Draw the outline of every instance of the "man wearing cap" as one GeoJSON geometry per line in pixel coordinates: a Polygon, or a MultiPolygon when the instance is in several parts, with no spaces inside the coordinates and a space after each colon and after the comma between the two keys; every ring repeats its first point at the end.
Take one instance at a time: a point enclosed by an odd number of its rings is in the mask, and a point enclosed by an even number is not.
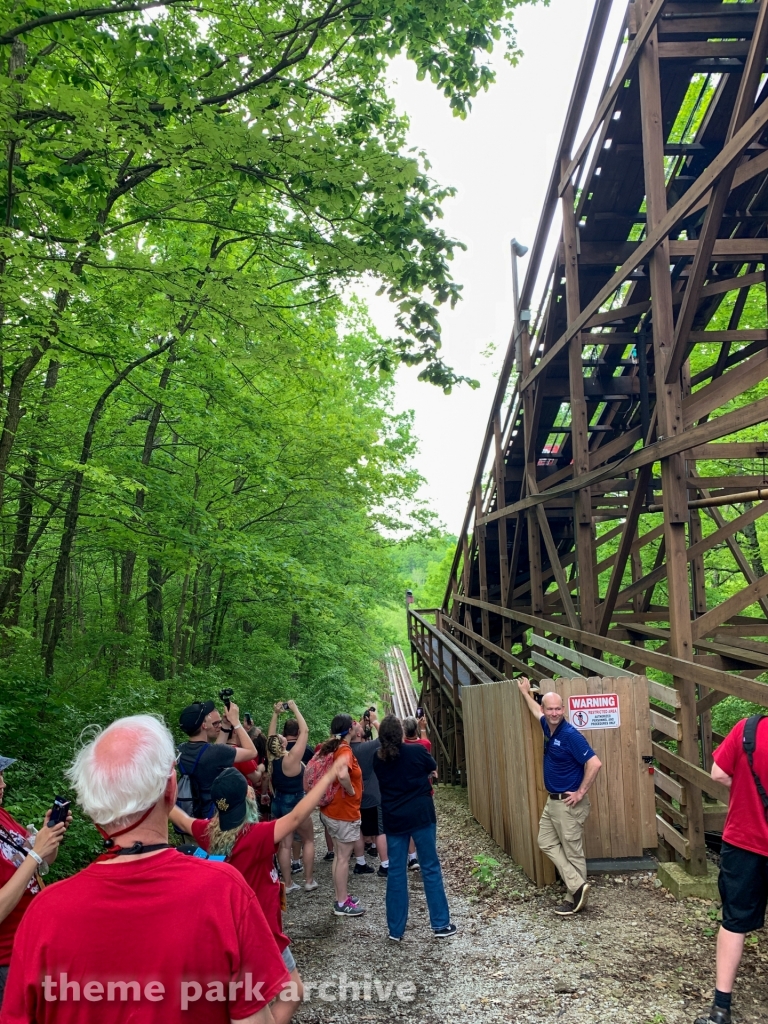
{"type": "Polygon", "coordinates": [[[540,706],[533,697],[528,679],[522,677],[517,684],[532,714],[540,723],[544,736],[544,783],[549,795],[540,822],[537,846],[553,861],[567,889],[566,900],[555,909],[556,914],[567,917],[585,908],[589,889],[583,843],[583,829],[590,811],[590,803],[587,795],[602,765],[583,735],[565,719],[562,696],[553,692],[544,693],[540,706]]]}
{"type": "MultiPolygon", "coordinates": [[[[0,806],[0,1005],[2,1002],[15,935],[21,921],[32,900],[40,891],[39,875],[47,873],[49,865],[55,861],[60,843],[71,820],[71,815],[63,822],[50,828],[44,827],[33,835],[16,821],[0,806]]],[[[0,756],[0,805],[6,788],[3,772],[17,760],[0,756]]],[[[46,827],[52,811],[48,810],[44,823],[46,827]]]]}
{"type": "Polygon", "coordinates": [[[225,769],[254,758],[257,752],[252,740],[239,720],[239,707],[232,701],[224,717],[233,729],[239,744],[209,743],[210,717],[216,711],[214,701],[191,704],[181,712],[179,723],[182,730],[189,736],[189,740],[180,746],[179,769],[192,778],[195,795],[195,817],[212,818],[215,809],[211,796],[211,786],[220,772],[225,769]]]}

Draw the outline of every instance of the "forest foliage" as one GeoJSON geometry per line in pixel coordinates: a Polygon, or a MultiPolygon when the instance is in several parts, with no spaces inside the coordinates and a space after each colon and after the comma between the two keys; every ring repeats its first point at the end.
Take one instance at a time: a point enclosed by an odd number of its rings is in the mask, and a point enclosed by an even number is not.
{"type": "Polygon", "coordinates": [[[0,6],[0,724],[0,750],[18,758],[10,802],[27,821],[39,816],[55,790],[83,725],[150,708],[174,721],[183,704],[233,684],[241,705],[262,720],[272,699],[294,696],[320,734],[335,711],[363,700],[376,684],[376,660],[393,637],[377,611],[403,589],[385,537],[430,526],[430,514],[418,504],[411,416],[392,413],[394,370],[403,362],[446,391],[464,380],[441,360],[438,310],[461,297],[449,268],[458,244],[440,227],[441,205],[453,192],[430,179],[427,157],[406,147],[406,122],[385,90],[388,63],[402,52],[441,90],[458,117],[493,80],[489,54],[496,43],[512,62],[518,58],[512,15],[524,0],[309,0],[300,4],[270,0],[151,0],[94,7],[6,0],[0,6]],[[375,279],[396,308],[397,336],[378,337],[360,303],[341,299],[364,274],[375,279]]]}

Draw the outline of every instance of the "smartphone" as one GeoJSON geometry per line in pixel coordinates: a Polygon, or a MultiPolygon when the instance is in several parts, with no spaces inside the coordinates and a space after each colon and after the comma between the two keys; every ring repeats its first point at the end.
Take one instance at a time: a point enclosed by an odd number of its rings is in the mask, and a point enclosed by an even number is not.
{"type": "Polygon", "coordinates": [[[416,716],[419,720],[420,719],[424,717],[424,713],[422,708],[417,708],[416,716]]]}
{"type": "Polygon", "coordinates": [[[290,709],[289,704],[286,702],[284,702],[282,706],[284,711],[289,711],[290,709]]]}
{"type": "Polygon", "coordinates": [[[67,817],[70,807],[71,801],[65,796],[59,795],[55,797],[51,810],[51,814],[48,823],[48,827],[53,827],[60,823],[66,822],[67,817]]]}
{"type": "Polygon", "coordinates": [[[243,720],[249,729],[253,724],[253,720],[246,710],[243,716],[243,720]]]}

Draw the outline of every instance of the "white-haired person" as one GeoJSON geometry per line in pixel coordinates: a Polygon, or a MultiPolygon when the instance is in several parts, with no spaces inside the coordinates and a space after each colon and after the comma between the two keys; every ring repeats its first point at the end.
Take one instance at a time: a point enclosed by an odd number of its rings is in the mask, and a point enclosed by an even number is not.
{"type": "Polygon", "coordinates": [[[213,783],[212,798],[218,810],[211,820],[192,818],[177,807],[171,808],[170,819],[181,830],[193,836],[199,846],[213,855],[224,855],[229,863],[240,871],[256,895],[294,984],[272,1004],[271,1009],[275,1024],[287,1024],[303,1000],[303,984],[290,948],[290,939],[283,933],[282,908],[285,886],[279,879],[275,859],[279,844],[294,833],[311,815],[330,785],[338,776],[338,766],[334,764],[294,809],[278,819],[259,823],[256,800],[245,779],[235,768],[225,769],[213,783]]]}
{"type": "Polygon", "coordinates": [[[105,849],[96,862],[75,875],[44,890],[32,903],[17,933],[0,1021],[4,1024],[96,1024],[131,1020],[132,1024],[228,1024],[234,1021],[261,1024],[272,1024],[268,1004],[291,980],[253,891],[233,866],[191,858],[168,846],[168,817],[177,793],[173,738],[163,723],[151,715],[122,718],[92,736],[81,749],[68,773],[82,808],[105,839],[105,849]]]}
{"type": "MultiPolygon", "coordinates": [[[[47,828],[52,811],[46,813],[43,828],[38,832],[32,832],[15,821],[7,811],[0,807],[0,1004],[2,1004],[15,935],[22,919],[32,900],[41,890],[40,879],[56,859],[60,843],[71,820],[71,815],[66,816],[68,820],[47,828]]],[[[4,773],[17,759],[0,756],[0,804],[2,804],[6,786],[4,773]]]]}

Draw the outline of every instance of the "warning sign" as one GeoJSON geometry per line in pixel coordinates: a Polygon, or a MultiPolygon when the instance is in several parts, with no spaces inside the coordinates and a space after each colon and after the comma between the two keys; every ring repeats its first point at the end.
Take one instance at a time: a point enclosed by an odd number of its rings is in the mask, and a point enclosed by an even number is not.
{"type": "Polygon", "coordinates": [[[576,728],[583,731],[601,729],[609,729],[620,728],[620,710],[618,694],[573,695],[568,699],[570,723],[576,728]]]}

